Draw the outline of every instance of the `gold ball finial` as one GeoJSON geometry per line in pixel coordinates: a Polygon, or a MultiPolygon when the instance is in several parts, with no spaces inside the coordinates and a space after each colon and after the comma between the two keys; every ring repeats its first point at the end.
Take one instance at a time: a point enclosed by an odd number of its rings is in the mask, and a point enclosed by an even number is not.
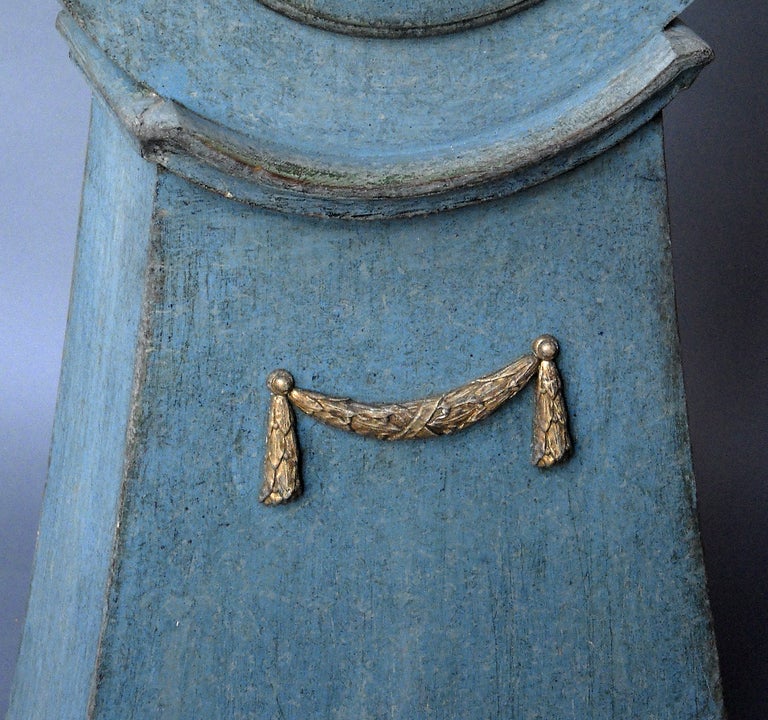
{"type": "Polygon", "coordinates": [[[534,354],[539,360],[546,361],[552,361],[557,355],[559,351],[559,345],[557,341],[552,335],[544,334],[535,339],[532,344],[532,350],[534,354]]]}
{"type": "Polygon", "coordinates": [[[276,395],[286,395],[294,388],[294,378],[287,370],[281,369],[277,369],[269,374],[266,384],[269,390],[276,395]]]}

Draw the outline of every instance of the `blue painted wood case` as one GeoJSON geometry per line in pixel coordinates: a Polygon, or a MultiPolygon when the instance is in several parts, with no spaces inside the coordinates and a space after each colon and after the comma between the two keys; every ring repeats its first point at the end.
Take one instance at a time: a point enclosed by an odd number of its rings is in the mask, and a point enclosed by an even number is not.
{"type": "Polygon", "coordinates": [[[426,14],[370,2],[351,18],[346,2],[221,3],[215,24],[212,4],[72,2],[59,24],[98,94],[94,104],[75,278],[50,470],[29,610],[9,718],[490,718],[722,718],[719,682],[698,534],[675,324],[659,109],[710,56],[702,43],[680,25],[661,30],[680,8],[672,3],[560,3],[550,0],[528,7],[491,3],[498,16],[472,22],[489,3],[437,4],[426,14]],[[567,463],[544,471],[529,464],[532,388],[524,391],[490,418],[450,438],[385,443],[346,434],[298,416],[305,493],[287,506],[265,507],[258,502],[271,369],[288,367],[302,387],[379,402],[429,395],[496,369],[520,355],[543,331],[557,336],[575,451],[567,463]],[[482,69],[466,61],[493,55],[482,69]]]}

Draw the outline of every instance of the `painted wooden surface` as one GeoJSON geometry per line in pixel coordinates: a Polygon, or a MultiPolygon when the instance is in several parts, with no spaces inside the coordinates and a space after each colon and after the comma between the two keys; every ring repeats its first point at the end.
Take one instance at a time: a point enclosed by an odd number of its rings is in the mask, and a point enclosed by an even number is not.
{"type": "Polygon", "coordinates": [[[345,0],[261,0],[263,4],[293,19],[328,30],[366,37],[419,37],[444,34],[491,23],[520,11],[541,0],[462,0],[458,2],[438,0],[427,3],[399,3],[386,0],[372,0],[362,3],[345,0]]]}
{"type": "Polygon", "coordinates": [[[140,4],[68,2],[80,25],[64,14],[60,24],[101,99],[96,100],[64,374],[32,597],[9,718],[24,718],[462,718],[722,718],[718,675],[700,554],[675,327],[660,124],[650,118],[708,57],[700,42],[678,27],[662,32],[680,3],[563,3],[547,0],[503,21],[455,35],[394,41],[339,35],[303,26],[256,3],[167,6],[151,0],[140,4]],[[505,365],[545,331],[558,336],[575,446],[570,463],[544,473],[528,464],[532,398],[526,392],[485,422],[455,436],[392,445],[347,435],[300,417],[306,494],[288,507],[264,508],[258,502],[270,370],[287,366],[302,386],[377,402],[429,395],[505,365]],[[481,191],[464,175],[452,195],[402,182],[396,195],[365,183],[390,161],[400,171],[436,150],[443,171],[446,157],[481,149],[476,167],[520,137],[540,154],[484,178],[481,191]],[[267,187],[262,177],[244,177],[242,168],[264,149],[280,157],[338,158],[358,179],[337,196],[319,186],[237,202],[220,178],[238,188],[267,187]],[[250,153],[240,165],[195,152],[188,142],[223,138],[230,157],[244,137],[250,153]],[[623,113],[613,114],[600,91],[616,75],[629,83],[612,86],[623,113]],[[526,131],[549,122],[558,141],[548,150],[526,131]],[[674,39],[689,49],[687,65],[671,49],[674,39]],[[447,208],[455,209],[416,217],[373,219],[447,208]],[[365,216],[369,223],[315,216],[365,216]],[[643,75],[638,57],[658,63],[643,75]],[[466,208],[465,202],[510,195],[466,208]]]}
{"type": "Polygon", "coordinates": [[[414,215],[503,196],[554,176],[610,147],[655,115],[712,57],[707,45],[678,23],[666,29],[645,27],[645,14],[610,4],[587,7],[577,32],[569,23],[578,9],[565,10],[550,2],[484,28],[443,37],[392,41],[349,37],[302,25],[253,3],[239,15],[225,35],[216,23],[200,26],[201,18],[147,4],[138,17],[122,4],[101,4],[82,12],[85,32],[73,17],[62,13],[59,24],[91,82],[140,142],[144,156],[218,193],[275,209],[323,216],[370,218],[414,215]]]}
{"type": "MultiPolygon", "coordinates": [[[[127,460],[116,567],[98,663],[93,718],[176,717],[692,718],[719,718],[717,679],[697,537],[673,316],[660,131],[655,123],[626,143],[568,176],[499,202],[416,220],[358,224],[283,216],[229,202],[165,173],[157,185],[145,368],[139,375],[135,444],[127,460]],[[544,474],[527,464],[530,408],[523,398],[466,433],[432,442],[380,444],[305,422],[301,429],[307,490],[300,503],[269,510],[257,504],[267,394],[262,382],[270,369],[284,364],[313,386],[376,400],[434,391],[500,365],[543,329],[559,335],[577,451],[570,464],[544,474]]],[[[82,718],[65,666],[49,667],[54,702],[82,718]]],[[[62,601],[49,585],[44,610],[30,615],[33,629],[62,601]]],[[[35,717],[22,709],[30,696],[17,684],[15,717],[35,717]]],[[[48,497],[62,525],[79,515],[48,497]]],[[[71,387],[64,401],[80,406],[81,394],[71,387]]],[[[147,268],[123,270],[136,284],[147,268]]]]}
{"type": "MultiPolygon", "coordinates": [[[[476,141],[479,135],[492,132],[535,113],[549,114],[558,103],[589,95],[593,85],[611,77],[627,58],[658,35],[688,3],[684,0],[547,0],[511,17],[482,28],[441,37],[392,41],[350,37],[294,22],[254,1],[218,0],[202,4],[143,0],[139,2],[103,2],[99,0],[67,0],[66,6],[112,60],[142,85],[225,127],[298,153],[339,158],[366,156],[370,159],[423,153],[476,141]]],[[[360,3],[345,3],[348,10],[360,3]]]]}
{"type": "Polygon", "coordinates": [[[156,167],[138,157],[128,139],[96,104],[92,120],[74,279],[50,461],[27,618],[11,700],[9,718],[84,718],[93,682],[114,553],[114,541],[119,513],[135,381],[134,372],[141,319],[156,167]]]}

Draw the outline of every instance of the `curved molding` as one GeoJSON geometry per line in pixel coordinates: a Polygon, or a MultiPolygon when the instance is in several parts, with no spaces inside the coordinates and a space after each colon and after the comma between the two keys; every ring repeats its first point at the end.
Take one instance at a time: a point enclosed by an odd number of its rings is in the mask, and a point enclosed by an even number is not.
{"type": "Polygon", "coordinates": [[[426,147],[416,155],[370,157],[352,154],[328,160],[318,155],[277,148],[213,122],[139,84],[113,63],[65,10],[58,17],[58,27],[70,44],[72,56],[130,134],[135,138],[144,157],[196,183],[225,196],[272,209],[316,216],[369,219],[413,216],[505,196],[562,173],[609,148],[653,117],[678,91],[688,86],[713,55],[706,44],[678,22],[655,36],[612,70],[610,75],[576,90],[573,96],[502,127],[468,140],[458,151],[451,147],[426,147]]]}
{"type": "Polygon", "coordinates": [[[348,19],[332,13],[313,12],[290,0],[257,0],[267,7],[296,21],[334,32],[363,37],[390,38],[423,37],[452,33],[482,26],[508,17],[537,3],[542,0],[512,0],[495,9],[475,14],[458,14],[454,17],[437,19],[432,22],[417,23],[406,20],[398,23],[381,18],[360,19],[348,19]]]}

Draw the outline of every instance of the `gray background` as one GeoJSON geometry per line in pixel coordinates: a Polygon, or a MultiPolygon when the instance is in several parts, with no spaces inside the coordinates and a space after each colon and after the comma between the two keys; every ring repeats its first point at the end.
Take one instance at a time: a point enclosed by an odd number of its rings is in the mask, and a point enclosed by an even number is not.
{"type": "MultiPolygon", "coordinates": [[[[731,720],[768,719],[768,410],[768,213],[765,206],[768,183],[768,7],[763,0],[699,0],[682,17],[714,48],[717,58],[690,90],[678,97],[664,113],[677,296],[702,535],[727,707],[731,720]]],[[[4,716],[22,625],[45,472],[68,297],[88,121],[89,93],[53,27],[57,6],[53,0],[38,0],[26,6],[5,9],[0,25],[0,198],[0,500],[0,716],[4,716]]]]}

